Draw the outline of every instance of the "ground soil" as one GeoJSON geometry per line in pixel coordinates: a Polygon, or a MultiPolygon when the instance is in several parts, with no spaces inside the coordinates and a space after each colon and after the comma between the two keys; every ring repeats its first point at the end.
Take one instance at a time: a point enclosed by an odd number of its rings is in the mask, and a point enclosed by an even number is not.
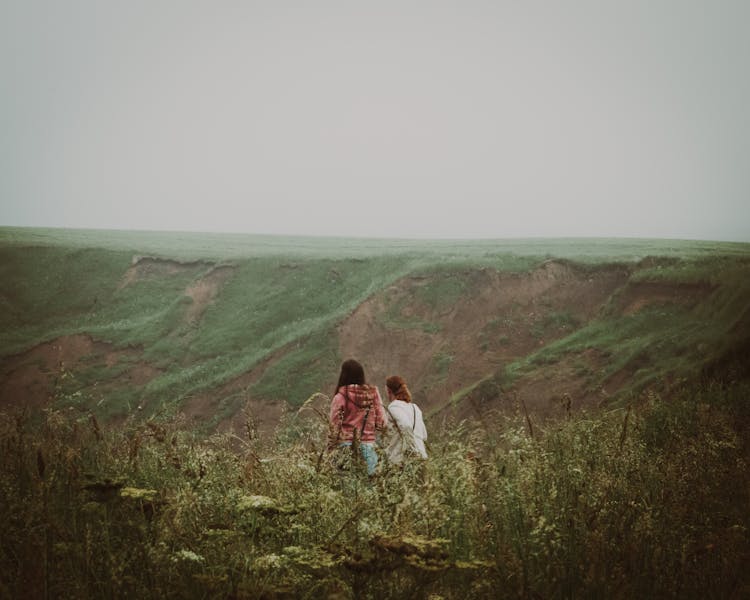
{"type": "Polygon", "coordinates": [[[287,407],[286,402],[252,397],[249,391],[250,387],[260,379],[267,368],[285,353],[283,349],[269,357],[260,364],[239,376],[227,382],[218,388],[198,394],[187,400],[181,409],[190,424],[197,425],[213,421],[224,400],[228,398],[239,398],[240,409],[232,415],[219,421],[217,431],[231,433],[246,439],[249,435],[258,435],[267,438],[272,435],[287,407]]]}
{"type": "MultiPolygon", "coordinates": [[[[578,269],[562,261],[549,261],[529,274],[507,274],[488,269],[470,274],[470,292],[456,302],[448,311],[437,313],[427,306],[413,301],[416,287],[424,284],[422,280],[407,277],[359,306],[340,326],[340,347],[342,357],[355,357],[364,364],[371,381],[382,388],[387,375],[401,374],[409,380],[414,398],[427,413],[445,405],[453,394],[546,344],[572,332],[573,327],[583,325],[596,316],[615,291],[625,284],[629,274],[623,267],[610,267],[593,270],[578,269]],[[405,299],[404,305],[421,321],[438,324],[439,330],[433,333],[415,329],[393,329],[383,316],[387,311],[388,300],[405,299]],[[436,357],[442,357],[444,365],[442,373],[436,373],[436,357]]],[[[538,381],[529,383],[530,396],[535,391],[544,399],[533,404],[546,405],[551,397],[558,394],[561,379],[575,380],[576,376],[561,368],[558,378],[548,373],[538,381]]]]}
{"type": "Polygon", "coordinates": [[[209,266],[212,264],[203,261],[181,262],[169,259],[150,257],[134,256],[131,267],[127,270],[121,279],[117,289],[121,289],[130,285],[140,280],[158,277],[175,275],[175,274],[192,270],[199,266],[209,266]]]}
{"type": "Polygon", "coordinates": [[[186,321],[193,324],[199,322],[206,309],[214,300],[218,295],[223,285],[234,273],[234,267],[228,266],[219,266],[214,268],[186,289],[185,295],[191,298],[192,302],[187,308],[185,316],[186,321]]]}
{"type": "Polygon", "coordinates": [[[678,303],[688,307],[692,307],[714,289],[711,285],[704,283],[692,283],[630,282],[617,297],[615,302],[621,314],[628,315],[641,311],[645,308],[662,304],[673,304],[678,303]]]}
{"type": "Polygon", "coordinates": [[[141,353],[137,348],[116,349],[110,344],[98,341],[84,334],[61,337],[38,345],[23,353],[4,359],[0,364],[0,407],[23,405],[33,409],[42,408],[53,402],[66,388],[66,380],[74,378],[77,371],[92,366],[117,367],[121,362],[124,366],[115,378],[98,384],[95,389],[86,390],[95,402],[105,396],[108,390],[127,385],[142,388],[159,373],[158,369],[139,358],[141,353]]]}

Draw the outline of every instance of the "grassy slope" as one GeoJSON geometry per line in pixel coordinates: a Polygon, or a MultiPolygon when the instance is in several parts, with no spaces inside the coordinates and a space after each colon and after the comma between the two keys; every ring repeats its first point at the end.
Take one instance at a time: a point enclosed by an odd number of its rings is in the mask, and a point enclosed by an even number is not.
{"type": "MultiPolygon", "coordinates": [[[[118,390],[100,410],[110,415],[123,413],[128,402],[153,399],[152,406],[179,403],[194,394],[213,389],[277,353],[280,357],[253,385],[254,396],[285,399],[297,405],[322,384],[340,360],[333,330],[336,324],[366,298],[407,273],[431,274],[439,278],[425,288],[423,302],[442,302],[466,292],[450,274],[458,269],[488,267],[504,270],[527,270],[548,257],[562,257],[589,264],[636,261],[653,254],[674,259],[637,272],[633,280],[706,282],[716,286],[716,291],[702,304],[689,311],[676,308],[647,310],[631,316],[608,315],[491,376],[502,386],[516,376],[583,348],[594,347],[614,358],[602,378],[635,361],[653,366],[639,369],[635,383],[647,384],[668,370],[685,375],[698,364],[719,359],[747,334],[737,320],[747,308],[749,245],[661,240],[606,240],[392,241],[228,235],[9,229],[0,229],[0,309],[0,356],[7,356],[62,335],[84,332],[118,347],[136,347],[161,373],[141,392],[135,389],[118,390]],[[149,255],[184,261],[213,261],[232,265],[236,270],[197,326],[184,320],[190,301],[184,290],[211,268],[207,262],[191,264],[169,277],[145,277],[126,287],[119,286],[135,255],[149,255]]],[[[113,374],[97,369],[79,375],[79,388],[113,374]]]]}
{"type": "Polygon", "coordinates": [[[585,347],[596,347],[613,357],[617,355],[604,373],[605,378],[630,364],[639,364],[636,388],[642,388],[668,373],[679,378],[690,378],[693,370],[703,364],[717,361],[750,334],[750,330],[739,328],[750,299],[750,263],[732,258],[710,256],[705,259],[691,259],[671,266],[641,270],[634,275],[633,281],[666,282],[674,284],[706,284],[715,290],[693,308],[683,308],[678,305],[666,306],[655,306],[631,315],[613,315],[608,319],[599,321],[539,353],[538,360],[553,359],[557,353],[579,350],[585,347]]]}
{"type": "MultiPolygon", "coordinates": [[[[630,276],[630,284],[646,283],[710,287],[714,290],[695,306],[685,307],[678,304],[656,304],[630,314],[622,314],[616,307],[616,298],[611,299],[609,308],[596,320],[485,377],[453,395],[449,403],[454,405],[472,397],[481,401],[510,389],[521,378],[542,371],[564,359],[592,349],[608,359],[606,365],[596,373],[590,374],[589,389],[600,389],[608,379],[621,372],[627,373],[628,385],[612,400],[626,402],[646,388],[659,388],[664,391],[668,380],[671,387],[682,381],[697,381],[714,365],[737,366],[738,361],[747,361],[750,336],[750,257],[727,254],[720,252],[670,261],[656,261],[655,266],[640,268],[630,276]]],[[[740,375],[747,378],[748,374],[746,367],[740,375]]]]}

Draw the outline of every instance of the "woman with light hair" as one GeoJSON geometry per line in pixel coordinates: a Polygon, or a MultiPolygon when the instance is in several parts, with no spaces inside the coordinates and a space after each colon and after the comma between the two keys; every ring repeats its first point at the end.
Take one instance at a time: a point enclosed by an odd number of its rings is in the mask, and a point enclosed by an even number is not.
{"type": "Polygon", "coordinates": [[[410,458],[416,458],[427,459],[425,444],[427,433],[421,410],[412,400],[411,394],[404,379],[396,374],[387,378],[386,382],[387,394],[390,402],[386,409],[386,415],[388,422],[388,439],[385,449],[386,456],[391,463],[399,465],[410,458]]]}

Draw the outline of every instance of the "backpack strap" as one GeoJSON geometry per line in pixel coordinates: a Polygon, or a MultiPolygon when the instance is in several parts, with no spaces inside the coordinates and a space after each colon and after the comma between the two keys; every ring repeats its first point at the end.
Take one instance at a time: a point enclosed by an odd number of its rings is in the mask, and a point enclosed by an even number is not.
{"type": "Polygon", "coordinates": [[[362,438],[371,406],[368,406],[365,413],[360,432],[360,439],[362,438]]]}

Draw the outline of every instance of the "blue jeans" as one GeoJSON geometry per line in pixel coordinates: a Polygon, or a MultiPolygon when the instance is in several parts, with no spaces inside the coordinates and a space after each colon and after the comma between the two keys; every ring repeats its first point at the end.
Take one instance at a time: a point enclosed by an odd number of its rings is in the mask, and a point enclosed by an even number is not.
{"type": "MultiPolygon", "coordinates": [[[[375,444],[370,442],[366,443],[359,442],[360,452],[366,464],[368,476],[374,474],[378,461],[378,456],[375,448],[375,444]]],[[[341,442],[338,447],[351,447],[352,442],[341,442]]]]}

